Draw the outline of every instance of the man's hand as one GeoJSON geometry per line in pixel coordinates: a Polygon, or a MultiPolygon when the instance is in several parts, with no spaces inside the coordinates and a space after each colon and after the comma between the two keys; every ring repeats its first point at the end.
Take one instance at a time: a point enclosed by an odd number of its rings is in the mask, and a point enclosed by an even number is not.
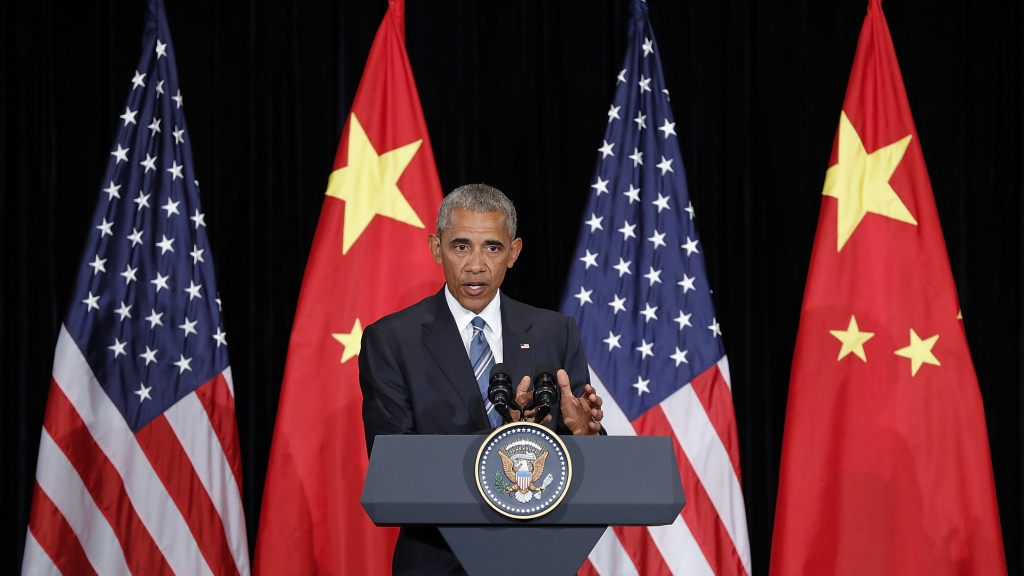
{"type": "Polygon", "coordinates": [[[565,370],[559,369],[556,376],[561,392],[561,400],[560,407],[563,420],[568,428],[576,435],[598,435],[601,429],[600,421],[604,418],[601,408],[603,401],[596,393],[595,389],[589,383],[585,387],[584,392],[579,398],[573,397],[568,375],[565,370]]]}
{"type": "MultiPolygon", "coordinates": [[[[524,376],[520,383],[517,387],[515,401],[520,407],[524,407],[532,401],[533,397],[533,392],[529,390],[531,379],[529,376],[524,376]]],[[[517,422],[521,420],[528,420],[534,417],[537,412],[537,407],[526,411],[521,419],[520,412],[510,407],[509,411],[513,422],[517,422]]],[[[552,419],[549,414],[542,423],[547,423],[552,419]]]]}
{"type": "MultiPolygon", "coordinates": [[[[568,374],[563,368],[555,374],[561,391],[561,398],[560,407],[563,420],[574,435],[597,435],[601,429],[600,420],[604,418],[601,408],[603,401],[597,394],[592,386],[586,385],[583,395],[579,398],[573,397],[568,374]]],[[[529,390],[531,380],[530,376],[525,376],[516,388],[516,403],[521,406],[525,406],[533,400],[533,392],[529,390]]],[[[537,408],[533,408],[525,412],[524,419],[531,419],[537,414],[537,408]]],[[[510,408],[510,413],[514,421],[518,421],[520,417],[519,411],[510,408]]],[[[551,421],[553,416],[549,415],[540,423],[546,423],[551,421]]]]}

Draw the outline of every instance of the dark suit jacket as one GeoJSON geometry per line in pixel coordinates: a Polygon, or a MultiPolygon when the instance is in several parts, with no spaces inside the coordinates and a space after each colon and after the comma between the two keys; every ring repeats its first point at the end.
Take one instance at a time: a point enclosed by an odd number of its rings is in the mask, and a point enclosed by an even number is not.
{"type": "MultiPolygon", "coordinates": [[[[385,434],[476,434],[491,428],[469,358],[442,289],[438,293],[412,306],[383,318],[367,327],[363,333],[359,359],[360,381],[363,397],[363,415],[368,451],[372,449],[374,436],[385,434]]],[[[574,320],[559,313],[522,304],[502,294],[501,301],[503,361],[509,366],[513,383],[517,385],[523,376],[532,376],[535,364],[548,362],[568,372],[574,395],[579,397],[589,379],[587,360],[574,320]]],[[[465,574],[440,534],[434,527],[407,527],[402,529],[394,554],[393,569],[395,574],[465,574]]],[[[559,433],[572,433],[564,426],[557,406],[552,409],[553,420],[547,425],[559,433]]]]}

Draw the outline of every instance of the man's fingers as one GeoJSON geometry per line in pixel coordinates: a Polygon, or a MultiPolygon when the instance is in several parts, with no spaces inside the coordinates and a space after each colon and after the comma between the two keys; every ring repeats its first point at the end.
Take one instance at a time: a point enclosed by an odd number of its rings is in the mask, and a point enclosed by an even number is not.
{"type": "Polygon", "coordinates": [[[596,390],[589,383],[585,387],[583,398],[585,398],[590,406],[600,408],[603,404],[603,400],[596,394],[596,390]]]}
{"type": "Polygon", "coordinates": [[[526,406],[531,400],[532,402],[533,393],[528,391],[531,383],[531,378],[528,376],[524,376],[516,389],[516,395],[515,402],[521,406],[526,406]]]}
{"type": "Polygon", "coordinates": [[[585,387],[585,392],[584,396],[588,399],[589,403],[596,406],[600,406],[603,404],[603,400],[596,394],[596,390],[589,383],[585,387]]]}
{"type": "MultiPolygon", "coordinates": [[[[533,409],[526,410],[523,414],[523,418],[528,421],[533,421],[538,411],[538,408],[531,408],[533,409]]],[[[544,418],[540,424],[546,424],[552,420],[552,416],[550,414],[544,418]]]]}
{"type": "Polygon", "coordinates": [[[573,396],[572,393],[569,377],[567,373],[564,369],[559,369],[556,374],[556,377],[563,396],[573,396]]]}

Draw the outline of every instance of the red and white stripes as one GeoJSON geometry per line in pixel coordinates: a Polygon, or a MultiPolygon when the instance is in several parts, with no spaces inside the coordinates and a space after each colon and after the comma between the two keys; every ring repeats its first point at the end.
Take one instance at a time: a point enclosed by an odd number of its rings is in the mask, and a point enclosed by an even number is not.
{"type": "Polygon", "coordinates": [[[610,527],[589,557],[580,573],[604,576],[664,574],[668,575],[747,576],[751,574],[750,550],[739,466],[739,453],[727,358],[723,357],[717,364],[635,421],[630,422],[615,402],[598,376],[591,370],[591,381],[600,396],[605,399],[603,424],[611,435],[672,436],[687,503],[673,525],[651,527],[610,527]]]}
{"type": "Polygon", "coordinates": [[[237,433],[233,413],[233,393],[229,369],[184,398],[134,435],[97,380],[78,346],[63,326],[58,340],[37,468],[36,486],[22,570],[23,574],[71,573],[130,574],[249,575],[249,561],[241,499],[237,433]]]}

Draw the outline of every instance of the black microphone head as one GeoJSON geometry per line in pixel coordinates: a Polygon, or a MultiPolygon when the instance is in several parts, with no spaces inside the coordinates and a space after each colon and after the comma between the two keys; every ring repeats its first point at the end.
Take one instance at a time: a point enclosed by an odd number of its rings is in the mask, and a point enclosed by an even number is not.
{"type": "Polygon", "coordinates": [[[500,374],[505,376],[505,378],[510,378],[510,372],[506,364],[502,363],[497,363],[492,367],[490,371],[489,380],[494,378],[496,375],[500,374]]]}
{"type": "Polygon", "coordinates": [[[547,411],[558,402],[558,389],[556,377],[557,368],[549,362],[543,362],[535,366],[535,376],[533,381],[534,393],[534,404],[540,407],[547,407],[543,414],[546,415],[547,411]]]}
{"type": "Polygon", "coordinates": [[[513,388],[508,368],[504,363],[499,363],[492,367],[490,371],[488,391],[488,398],[494,407],[506,422],[511,421],[511,417],[509,411],[509,406],[519,409],[515,401],[513,388]]]}
{"type": "Polygon", "coordinates": [[[550,375],[553,379],[558,369],[552,364],[548,362],[541,362],[535,366],[534,375],[535,373],[534,379],[535,381],[541,378],[542,375],[550,375]]]}

